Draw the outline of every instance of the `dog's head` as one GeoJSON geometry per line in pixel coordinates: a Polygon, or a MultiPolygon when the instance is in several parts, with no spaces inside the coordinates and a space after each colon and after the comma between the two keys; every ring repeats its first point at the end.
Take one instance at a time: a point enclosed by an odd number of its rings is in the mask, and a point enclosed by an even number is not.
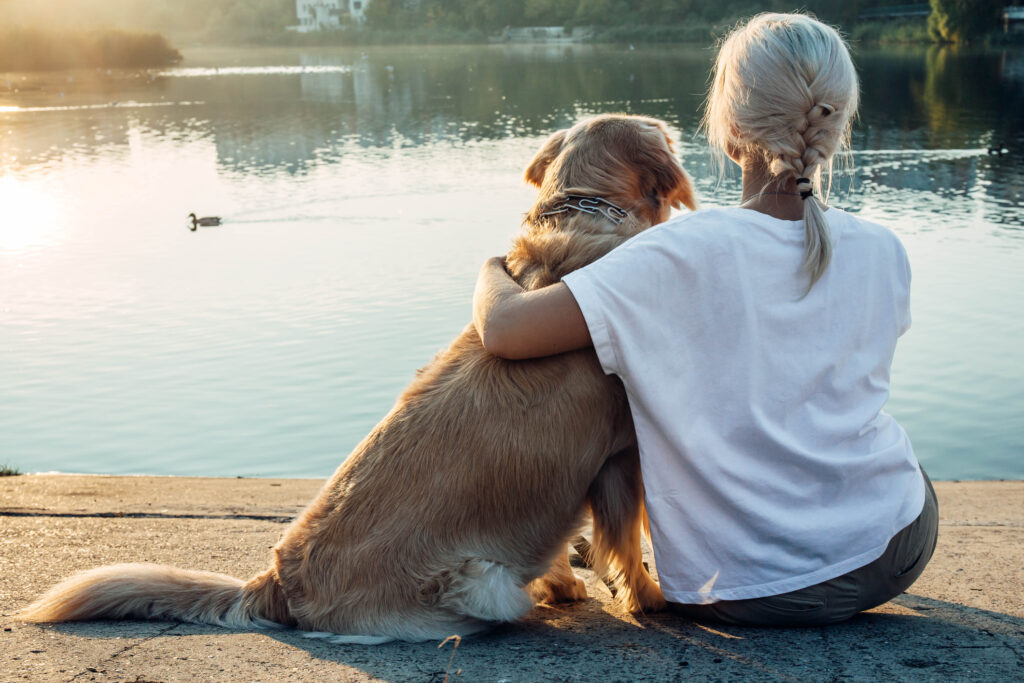
{"type": "Polygon", "coordinates": [[[535,219],[555,202],[567,195],[582,195],[603,198],[626,210],[648,226],[666,220],[670,209],[683,205],[695,210],[696,204],[692,183],[677,159],[665,124],[657,119],[633,115],[606,114],[583,121],[569,129],[556,132],[545,143],[524,172],[526,180],[540,188],[540,196],[527,219],[535,219]]]}

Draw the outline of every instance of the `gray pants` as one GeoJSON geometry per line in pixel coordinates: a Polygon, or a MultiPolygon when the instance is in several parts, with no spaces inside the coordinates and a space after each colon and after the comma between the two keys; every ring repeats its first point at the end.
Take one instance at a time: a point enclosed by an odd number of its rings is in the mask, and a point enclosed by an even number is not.
{"type": "Polygon", "coordinates": [[[809,626],[831,624],[845,621],[860,612],[878,606],[901,594],[919,577],[933,554],[937,538],[938,524],[938,505],[932,484],[925,474],[926,500],[920,516],[892,538],[882,556],[869,564],[838,577],[816,585],[779,595],[744,600],[724,601],[703,605],[669,603],[674,612],[692,619],[739,625],[778,626],[809,626]]]}

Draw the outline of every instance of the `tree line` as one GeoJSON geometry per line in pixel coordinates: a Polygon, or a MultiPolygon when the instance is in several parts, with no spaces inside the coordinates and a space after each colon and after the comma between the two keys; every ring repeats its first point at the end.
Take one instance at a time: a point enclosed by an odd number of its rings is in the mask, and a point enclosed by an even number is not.
{"type": "Polygon", "coordinates": [[[803,8],[828,21],[851,22],[865,8],[894,3],[888,0],[810,0],[795,4],[790,0],[488,0],[372,0],[365,11],[372,26],[383,28],[406,28],[415,26],[432,25],[493,32],[507,26],[572,25],[599,26],[684,24],[688,22],[715,22],[749,15],[763,11],[791,11],[797,7],[803,8]]]}
{"type": "MultiPolygon", "coordinates": [[[[907,0],[665,0],[366,0],[367,29],[381,31],[406,31],[471,32],[481,38],[499,33],[506,27],[539,26],[594,26],[601,30],[622,27],[650,27],[671,38],[668,27],[719,26],[761,11],[791,11],[802,8],[850,32],[864,11],[907,3],[907,0]]],[[[112,28],[157,31],[171,36],[176,42],[257,41],[282,36],[286,26],[297,24],[295,0],[0,0],[0,25],[45,28],[112,28]]],[[[998,29],[1002,7],[1024,0],[930,0],[929,30],[935,40],[961,43],[998,29]]],[[[630,34],[644,40],[642,30],[630,34]]]]}
{"type": "MultiPolygon", "coordinates": [[[[787,12],[802,8],[826,21],[846,27],[855,24],[859,16],[869,10],[907,4],[907,0],[806,0],[796,3],[791,0],[372,0],[365,11],[371,28],[404,29],[428,27],[474,30],[492,34],[506,27],[529,26],[593,26],[601,28],[624,26],[684,26],[690,23],[717,24],[765,11],[787,12]]],[[[929,30],[934,39],[947,42],[962,42],[998,29],[1002,7],[1013,3],[1009,0],[930,0],[929,30]]]]}

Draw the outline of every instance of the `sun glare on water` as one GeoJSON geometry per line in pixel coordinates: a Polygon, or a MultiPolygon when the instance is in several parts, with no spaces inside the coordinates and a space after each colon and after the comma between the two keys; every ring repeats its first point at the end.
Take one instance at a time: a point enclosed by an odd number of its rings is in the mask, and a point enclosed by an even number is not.
{"type": "Polygon", "coordinates": [[[11,251],[15,252],[47,244],[59,227],[59,212],[55,199],[36,187],[10,176],[0,176],[0,207],[2,207],[3,219],[0,223],[0,253],[11,251]]]}

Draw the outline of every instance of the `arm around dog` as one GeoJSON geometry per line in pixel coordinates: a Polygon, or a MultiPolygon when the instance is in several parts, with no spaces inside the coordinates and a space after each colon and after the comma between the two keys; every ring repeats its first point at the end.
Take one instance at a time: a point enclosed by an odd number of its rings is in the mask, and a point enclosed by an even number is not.
{"type": "Polygon", "coordinates": [[[504,259],[496,257],[488,260],[481,269],[474,292],[473,309],[474,324],[485,348],[489,352],[505,359],[522,359],[546,356],[590,346],[592,342],[585,319],[572,293],[565,284],[559,283],[537,290],[525,291],[508,274],[504,266],[504,259]]]}

